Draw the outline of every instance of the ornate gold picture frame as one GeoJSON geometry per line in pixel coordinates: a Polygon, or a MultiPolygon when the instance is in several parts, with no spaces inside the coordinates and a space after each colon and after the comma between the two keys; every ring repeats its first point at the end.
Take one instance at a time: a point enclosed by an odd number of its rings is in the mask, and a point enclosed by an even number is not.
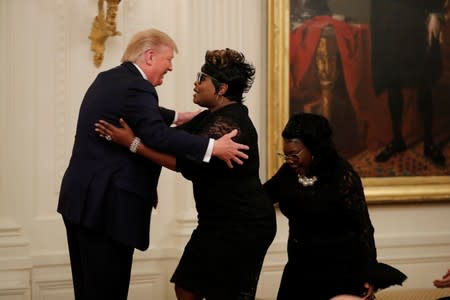
{"type": "MultiPolygon", "coordinates": [[[[268,26],[267,30],[268,58],[267,80],[268,84],[267,93],[267,117],[268,153],[267,166],[269,179],[284,162],[275,154],[282,151],[282,143],[281,132],[289,116],[289,33],[290,23],[289,19],[290,11],[289,0],[268,0],[268,26]]],[[[372,204],[432,202],[450,201],[450,176],[406,176],[402,177],[368,177],[362,178],[368,203],[372,204]]]]}

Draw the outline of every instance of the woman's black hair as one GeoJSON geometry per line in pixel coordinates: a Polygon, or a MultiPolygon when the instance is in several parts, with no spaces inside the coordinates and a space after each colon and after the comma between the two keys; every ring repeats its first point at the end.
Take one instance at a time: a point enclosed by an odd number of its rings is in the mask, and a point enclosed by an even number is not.
{"type": "Polygon", "coordinates": [[[227,83],[228,88],[224,96],[234,101],[239,102],[243,102],[243,94],[249,91],[254,81],[255,69],[253,65],[247,62],[243,54],[231,49],[227,48],[222,50],[215,50],[207,51],[205,55],[205,62],[201,69],[202,72],[209,75],[214,78],[213,82],[217,91],[222,83],[227,83]]]}
{"type": "Polygon", "coordinates": [[[309,113],[296,113],[291,116],[282,132],[282,137],[286,140],[297,139],[301,140],[304,145],[310,152],[313,157],[313,160],[311,166],[311,174],[316,175],[320,177],[329,176],[337,162],[338,156],[332,137],[332,130],[327,119],[320,115],[309,113]]]}

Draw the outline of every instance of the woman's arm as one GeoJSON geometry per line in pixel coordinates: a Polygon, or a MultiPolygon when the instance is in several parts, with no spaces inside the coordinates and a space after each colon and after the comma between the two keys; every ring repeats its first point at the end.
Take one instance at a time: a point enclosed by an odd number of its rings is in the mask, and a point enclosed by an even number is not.
{"type": "MultiPolygon", "coordinates": [[[[95,124],[95,131],[102,137],[106,138],[106,139],[118,144],[129,148],[135,138],[133,131],[122,118],[119,120],[121,127],[117,127],[103,120],[101,120],[95,124]]],[[[165,167],[171,170],[176,171],[176,159],[174,156],[156,151],[150,148],[139,142],[135,152],[151,160],[155,163],[165,167]]]]}
{"type": "Polygon", "coordinates": [[[346,210],[349,218],[353,221],[353,230],[357,233],[362,255],[360,256],[365,259],[367,263],[377,263],[377,257],[374,236],[374,229],[370,218],[368,209],[361,180],[358,174],[349,167],[343,170],[342,179],[339,185],[339,193],[342,203],[346,210]]]}
{"type": "Polygon", "coordinates": [[[269,179],[263,184],[263,188],[267,194],[274,204],[279,203],[281,199],[280,197],[283,190],[289,190],[290,188],[289,184],[286,183],[286,179],[289,175],[288,174],[290,170],[288,164],[283,164],[270,179],[269,179]]]}

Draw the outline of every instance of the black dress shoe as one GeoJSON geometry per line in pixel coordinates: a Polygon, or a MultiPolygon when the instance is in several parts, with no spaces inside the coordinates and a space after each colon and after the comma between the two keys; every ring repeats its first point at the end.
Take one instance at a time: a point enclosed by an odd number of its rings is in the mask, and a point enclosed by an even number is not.
{"type": "Polygon", "coordinates": [[[380,162],[385,162],[391,158],[394,154],[402,152],[406,150],[406,147],[403,141],[394,141],[387,145],[385,149],[380,152],[375,158],[375,161],[380,162]]]}
{"type": "Polygon", "coordinates": [[[424,145],[424,156],[431,160],[435,165],[440,166],[445,166],[445,158],[438,146],[434,144],[430,144],[432,145],[424,145]]]}

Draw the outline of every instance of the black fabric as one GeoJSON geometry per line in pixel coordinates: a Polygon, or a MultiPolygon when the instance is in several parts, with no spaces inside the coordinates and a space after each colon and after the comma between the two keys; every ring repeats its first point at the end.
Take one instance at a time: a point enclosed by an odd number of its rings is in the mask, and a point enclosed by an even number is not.
{"type": "Polygon", "coordinates": [[[217,138],[236,128],[240,133],[234,140],[250,147],[248,154],[249,158],[242,166],[236,165],[231,170],[224,162],[214,158],[207,164],[201,164],[177,157],[177,169],[187,178],[193,182],[194,196],[198,213],[198,225],[185,249],[179,264],[171,279],[176,285],[212,300],[254,299],[258,280],[265,254],[275,235],[276,223],[273,204],[264,192],[259,177],[259,163],[257,133],[248,115],[248,109],[243,105],[236,102],[214,112],[204,111],[180,129],[207,137],[217,138]]]}
{"type": "Polygon", "coordinates": [[[373,234],[374,230],[370,220],[361,182],[358,175],[346,161],[340,159],[334,169],[330,170],[332,176],[326,181],[319,177],[317,182],[313,186],[305,187],[298,183],[297,174],[285,163],[272,178],[263,185],[272,200],[279,203],[280,210],[289,220],[288,261],[283,274],[277,299],[303,299],[298,296],[303,294],[305,299],[328,299],[339,294],[348,294],[359,295],[365,292],[364,283],[368,280],[362,276],[369,266],[376,263],[376,251],[373,234]],[[333,281],[324,283],[323,279],[332,277],[333,281]]]}
{"type": "Polygon", "coordinates": [[[384,289],[393,285],[401,285],[408,278],[405,274],[399,270],[389,265],[382,263],[377,263],[367,269],[367,274],[368,282],[374,285],[376,289],[384,289]]]}
{"type": "Polygon", "coordinates": [[[109,237],[105,235],[64,220],[66,228],[74,288],[75,300],[108,300],[112,299],[121,300],[126,300],[128,292],[134,248],[114,241],[109,237]]]}
{"type": "Polygon", "coordinates": [[[374,86],[376,93],[379,94],[392,86],[408,87],[413,88],[436,81],[440,75],[441,68],[439,44],[435,40],[431,48],[427,46],[427,19],[430,13],[442,12],[445,0],[371,0],[371,19],[370,23],[372,40],[372,62],[374,86]]]}

